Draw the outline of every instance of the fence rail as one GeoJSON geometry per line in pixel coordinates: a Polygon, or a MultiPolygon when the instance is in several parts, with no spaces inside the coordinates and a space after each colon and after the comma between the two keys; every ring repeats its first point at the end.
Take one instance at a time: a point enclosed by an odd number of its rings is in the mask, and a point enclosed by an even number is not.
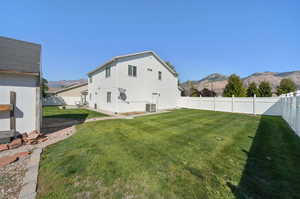
{"type": "Polygon", "coordinates": [[[300,91],[284,95],[277,97],[227,97],[181,97],[178,99],[177,106],[179,107],[195,109],[207,110],[227,112],[244,113],[250,114],[269,115],[282,116],[287,122],[294,131],[300,136],[300,91]]]}

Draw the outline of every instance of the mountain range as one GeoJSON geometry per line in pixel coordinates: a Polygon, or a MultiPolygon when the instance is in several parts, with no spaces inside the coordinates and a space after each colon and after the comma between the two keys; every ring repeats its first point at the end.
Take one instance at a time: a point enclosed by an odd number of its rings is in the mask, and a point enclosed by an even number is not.
{"type": "MultiPolygon", "coordinates": [[[[246,77],[242,78],[245,88],[252,82],[256,82],[258,85],[262,81],[266,81],[270,82],[273,91],[274,93],[282,78],[289,78],[293,80],[296,84],[298,89],[300,89],[300,70],[298,71],[284,72],[280,73],[276,72],[258,72],[246,77]]],[[[184,89],[187,96],[190,87],[194,87],[200,91],[204,88],[208,88],[215,91],[218,95],[222,94],[228,80],[228,76],[217,73],[213,73],[199,80],[193,81],[187,81],[180,84],[184,89]]],[[[81,83],[85,83],[88,81],[85,79],[81,79],[77,80],[70,80],[48,81],[49,91],[54,91],[77,84],[81,83]]]]}
{"type": "Polygon", "coordinates": [[[54,92],[63,88],[64,88],[77,84],[85,83],[88,81],[85,79],[80,79],[76,80],[66,80],[52,81],[48,81],[48,83],[49,91],[50,91],[54,92]]]}
{"type": "MultiPolygon", "coordinates": [[[[295,82],[297,86],[298,89],[300,89],[300,70],[298,71],[284,72],[280,73],[276,72],[258,72],[246,77],[242,78],[245,87],[249,87],[247,86],[252,82],[254,82],[258,84],[263,81],[267,81],[271,84],[272,90],[274,93],[276,91],[276,87],[279,85],[280,81],[284,78],[289,78],[295,82]]],[[[202,79],[195,81],[187,81],[180,84],[184,88],[185,92],[185,96],[186,95],[190,94],[188,93],[191,87],[193,87],[200,91],[204,88],[208,88],[216,92],[218,94],[216,95],[221,95],[228,81],[228,76],[217,73],[214,73],[202,79]]]]}

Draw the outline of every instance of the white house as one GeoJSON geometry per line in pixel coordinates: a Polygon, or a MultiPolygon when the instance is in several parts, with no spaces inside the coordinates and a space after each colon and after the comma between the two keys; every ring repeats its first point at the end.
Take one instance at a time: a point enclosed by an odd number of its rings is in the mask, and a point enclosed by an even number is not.
{"type": "Polygon", "coordinates": [[[178,88],[178,82],[177,73],[164,62],[157,54],[152,51],[146,51],[138,53],[119,56],[113,58],[107,62],[88,73],[89,80],[88,85],[89,96],[88,97],[90,107],[100,110],[108,111],[114,113],[118,113],[142,111],[146,111],[146,106],[152,108],[152,111],[157,110],[169,109],[176,108],[177,99],[180,95],[180,91],[178,88]]]}
{"type": "Polygon", "coordinates": [[[88,87],[88,83],[79,83],[59,90],[55,92],[51,92],[51,95],[43,99],[43,105],[46,106],[55,106],[68,105],[72,106],[79,105],[85,105],[87,102],[88,87]]]}
{"type": "Polygon", "coordinates": [[[0,139],[9,136],[13,136],[19,133],[30,132],[34,130],[40,130],[41,116],[41,96],[40,91],[41,69],[40,65],[41,45],[17,40],[4,37],[0,37],[0,139]]]}

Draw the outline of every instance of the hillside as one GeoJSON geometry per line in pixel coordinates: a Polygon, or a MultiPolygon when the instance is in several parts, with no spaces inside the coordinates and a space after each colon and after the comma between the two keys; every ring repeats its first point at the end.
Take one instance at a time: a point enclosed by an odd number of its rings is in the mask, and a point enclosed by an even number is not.
{"type": "MultiPolygon", "coordinates": [[[[267,72],[255,73],[247,77],[243,78],[244,86],[247,87],[249,83],[254,82],[258,84],[262,81],[266,81],[270,82],[271,85],[274,92],[276,88],[279,84],[282,78],[289,78],[293,80],[296,84],[299,90],[300,88],[300,71],[292,71],[290,72],[284,72],[280,73],[272,72],[267,72]]],[[[193,86],[197,89],[202,90],[204,88],[208,88],[213,90],[219,95],[221,95],[227,83],[228,76],[222,75],[223,74],[214,73],[200,80],[196,81],[188,81],[181,84],[181,85],[186,91],[193,86]]]]}

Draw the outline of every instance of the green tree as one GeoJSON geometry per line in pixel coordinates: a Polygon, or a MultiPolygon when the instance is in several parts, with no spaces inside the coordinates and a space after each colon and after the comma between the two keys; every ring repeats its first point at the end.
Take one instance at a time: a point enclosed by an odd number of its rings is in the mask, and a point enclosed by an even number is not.
{"type": "Polygon", "coordinates": [[[228,82],[224,90],[223,95],[225,97],[231,97],[233,95],[237,97],[245,97],[246,95],[246,91],[244,87],[243,88],[243,83],[239,76],[232,74],[229,78],[228,82]]]}
{"type": "Polygon", "coordinates": [[[259,95],[257,86],[255,82],[251,82],[248,87],[247,90],[247,96],[249,97],[253,97],[254,95],[258,96],[259,95]]]}
{"type": "Polygon", "coordinates": [[[212,90],[207,89],[209,88],[205,88],[201,90],[200,93],[202,97],[215,97],[216,95],[216,93],[212,90]]]}
{"type": "Polygon", "coordinates": [[[265,81],[261,81],[263,82],[260,82],[258,92],[259,92],[259,96],[262,97],[271,97],[272,95],[271,87],[269,82],[265,81]]]}
{"type": "Polygon", "coordinates": [[[297,88],[295,82],[290,79],[284,78],[286,79],[282,79],[280,82],[280,84],[277,88],[277,95],[285,94],[288,93],[296,91],[297,88]]]}
{"type": "Polygon", "coordinates": [[[41,86],[42,92],[42,96],[45,97],[46,95],[46,91],[50,90],[49,89],[48,85],[48,81],[44,78],[42,78],[42,82],[41,86]]]}
{"type": "Polygon", "coordinates": [[[201,93],[201,92],[197,90],[199,89],[197,89],[193,86],[192,86],[191,90],[190,94],[191,92],[190,96],[193,97],[200,97],[201,93]]]}

